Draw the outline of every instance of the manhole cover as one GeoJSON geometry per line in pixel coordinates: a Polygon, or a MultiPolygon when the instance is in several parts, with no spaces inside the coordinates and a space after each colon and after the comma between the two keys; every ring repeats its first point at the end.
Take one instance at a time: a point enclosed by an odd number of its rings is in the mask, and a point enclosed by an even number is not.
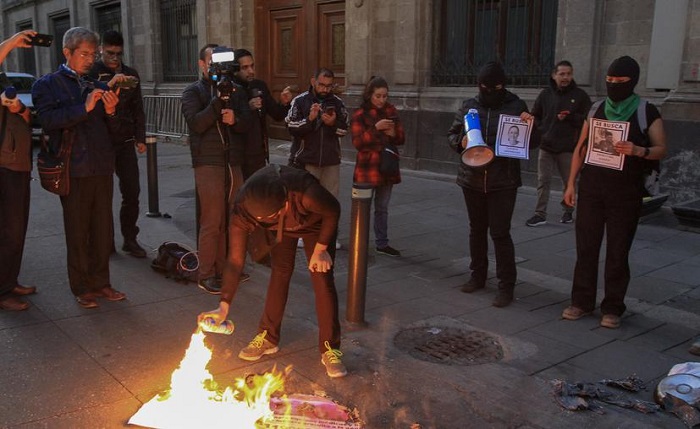
{"type": "Polygon", "coordinates": [[[480,331],[471,331],[448,327],[422,327],[407,329],[399,332],[394,339],[394,344],[401,350],[408,353],[415,358],[430,362],[451,365],[475,365],[500,361],[503,357],[503,350],[496,337],[480,331]]]}

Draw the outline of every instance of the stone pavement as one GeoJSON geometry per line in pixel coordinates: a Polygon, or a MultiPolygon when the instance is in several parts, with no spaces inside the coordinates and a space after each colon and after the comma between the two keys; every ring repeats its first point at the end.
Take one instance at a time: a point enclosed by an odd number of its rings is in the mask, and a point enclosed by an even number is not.
{"type": "MultiPolygon", "coordinates": [[[[649,389],[629,397],[651,401],[655,385],[675,363],[698,360],[686,351],[700,329],[700,236],[680,229],[670,211],[664,208],[641,221],[631,256],[633,278],[628,295],[628,310],[618,331],[598,327],[599,314],[574,322],[560,320],[561,310],[567,305],[575,256],[574,226],[557,223],[559,193],[552,196],[550,224],[532,229],[524,225],[535,204],[535,190],[525,187],[520,190],[513,221],[519,281],[514,304],[501,310],[490,306],[496,289],[493,277],[485,290],[469,295],[458,290],[468,276],[468,222],[462,196],[452,177],[404,171],[402,183],[395,188],[390,208],[390,243],[404,254],[400,259],[376,254],[370,241],[365,330],[344,325],[342,351],[350,374],[345,379],[328,379],[319,361],[313,296],[300,254],[285,317],[280,352],[254,363],[239,360],[236,353],[255,335],[270,269],[250,266],[251,280],[242,286],[230,314],[237,327],[232,336],[209,335],[215,353],[209,368],[220,385],[247,374],[292,365],[287,392],[324,393],[343,404],[357,409],[368,428],[551,428],[574,427],[621,428],[683,428],[681,421],[668,413],[646,414],[605,405],[605,414],[563,411],[553,400],[551,380],[590,381],[636,375],[648,383],[649,389]],[[458,347],[448,350],[448,364],[426,361],[437,356],[416,349],[416,343],[431,335],[444,337],[448,346],[459,346],[465,337],[476,345],[486,363],[465,366],[458,347]]],[[[47,193],[34,180],[30,223],[20,281],[40,288],[28,312],[0,312],[0,427],[45,428],[122,428],[140,406],[169,385],[170,375],[182,358],[200,311],[215,307],[218,299],[189,284],[176,283],[149,269],[150,258],[136,259],[119,252],[111,260],[113,287],[128,293],[128,302],[102,303],[98,310],[84,310],[75,303],[67,284],[62,216],[58,198],[47,193]]],[[[194,187],[188,147],[174,143],[158,144],[160,212],[168,216],[140,219],[140,242],[152,251],[165,241],[175,241],[194,247],[194,187]]],[[[340,249],[336,263],[336,281],[340,297],[341,320],[345,320],[352,161],[342,165],[340,249]]],[[[142,212],[148,211],[145,158],[142,158],[142,212]]],[[[284,162],[285,143],[275,142],[273,161],[284,162]]],[[[221,427],[236,427],[235,422],[222,422],[221,427]]]]}

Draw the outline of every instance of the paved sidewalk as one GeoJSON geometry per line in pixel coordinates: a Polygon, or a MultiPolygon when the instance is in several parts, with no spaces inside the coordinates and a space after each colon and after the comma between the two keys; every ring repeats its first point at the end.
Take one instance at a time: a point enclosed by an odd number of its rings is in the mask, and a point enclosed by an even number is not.
{"type": "MultiPolygon", "coordinates": [[[[628,396],[652,402],[654,386],[675,363],[698,360],[686,351],[700,329],[700,235],[679,229],[669,209],[663,209],[641,220],[631,258],[633,279],[628,293],[628,310],[618,331],[598,327],[599,314],[574,322],[559,319],[568,301],[575,254],[574,226],[557,223],[559,194],[552,195],[550,223],[534,229],[524,226],[536,203],[533,188],[520,189],[513,221],[519,280],[514,304],[501,310],[490,306],[496,289],[493,277],[485,290],[470,295],[460,292],[459,286],[468,279],[468,221],[461,193],[452,176],[403,171],[403,182],[394,188],[389,214],[391,245],[402,251],[400,259],[377,254],[370,240],[365,329],[353,329],[344,322],[342,351],[350,375],[333,381],[326,376],[316,350],[317,333],[313,297],[300,252],[284,322],[280,352],[252,363],[237,359],[238,351],[254,336],[264,299],[270,269],[251,265],[251,281],[243,284],[231,310],[237,331],[231,336],[209,336],[215,352],[209,369],[221,385],[248,373],[294,365],[287,387],[288,392],[325,393],[342,404],[358,409],[368,428],[472,428],[684,428],[680,419],[665,413],[647,415],[606,405],[604,414],[563,411],[553,400],[551,380],[592,381],[636,375],[648,383],[649,390],[628,396]],[[483,358],[492,362],[476,365],[440,364],[413,357],[419,335],[446,335],[448,345],[458,344],[465,333],[482,346],[483,358]]],[[[0,427],[47,428],[122,428],[143,403],[168,386],[171,374],[182,358],[200,311],[214,307],[218,300],[190,284],[176,283],[149,269],[150,258],[136,259],[119,252],[111,259],[113,287],[128,293],[128,302],[102,303],[98,310],[84,310],[75,303],[67,284],[62,216],[58,197],[46,193],[34,180],[29,230],[20,281],[40,288],[29,311],[18,313],[0,311],[0,427]]],[[[139,242],[152,251],[165,241],[177,241],[194,248],[194,186],[188,147],[174,143],[158,144],[160,218],[141,217],[139,242]]],[[[345,318],[351,197],[352,162],[341,167],[341,203],[343,208],[339,238],[344,247],[337,253],[336,282],[340,297],[341,320],[345,318]]],[[[142,175],[142,213],[148,210],[145,158],[141,158],[142,175]]],[[[285,163],[285,143],[276,141],[272,161],[285,163]]],[[[221,422],[222,427],[235,427],[235,422],[221,422]]]]}

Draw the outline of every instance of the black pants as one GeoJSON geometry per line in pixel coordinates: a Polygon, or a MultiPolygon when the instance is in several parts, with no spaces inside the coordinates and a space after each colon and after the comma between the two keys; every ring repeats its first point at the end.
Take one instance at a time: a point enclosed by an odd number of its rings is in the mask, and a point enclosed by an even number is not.
{"type": "MultiPolygon", "coordinates": [[[[274,344],[279,344],[282,319],[287,301],[291,278],[294,271],[298,238],[285,235],[280,243],[273,247],[271,251],[271,264],[272,270],[266,300],[264,312],[260,322],[259,331],[268,330],[267,338],[274,344]]],[[[314,288],[317,319],[319,327],[319,350],[322,354],[326,350],[323,342],[328,341],[332,348],[339,349],[341,332],[338,316],[338,299],[334,281],[333,267],[327,273],[310,273],[313,288],[314,288]]],[[[303,236],[305,253],[308,261],[318,240],[318,234],[303,236]]],[[[328,252],[335,261],[335,239],[328,246],[328,252]]]]}
{"type": "Polygon", "coordinates": [[[78,295],[92,291],[96,291],[110,285],[109,258],[112,247],[112,226],[111,219],[113,184],[113,177],[109,176],[95,176],[70,179],[70,194],[61,198],[63,210],[64,224],[66,239],[69,284],[74,295],[78,295]]]}
{"type": "Polygon", "coordinates": [[[140,185],[138,161],[133,143],[131,141],[115,145],[115,172],[119,180],[119,187],[122,197],[122,201],[120,211],[120,224],[122,236],[126,239],[136,239],[139,232],[139,228],[136,224],[139,214],[139,205],[140,185]]]}
{"type": "Polygon", "coordinates": [[[481,282],[486,281],[488,274],[488,239],[487,235],[489,231],[493,242],[496,261],[496,271],[500,289],[512,289],[517,279],[514,246],[510,233],[511,221],[517,194],[517,189],[508,189],[484,193],[466,188],[462,188],[469,217],[470,233],[469,232],[472,278],[481,282]]]}
{"type": "Polygon", "coordinates": [[[30,197],[30,183],[31,177],[30,172],[18,172],[0,167],[0,296],[9,294],[18,283],[18,276],[20,271],[28,222],[30,197]]]}
{"type": "Polygon", "coordinates": [[[577,258],[574,274],[572,293],[572,305],[586,311],[591,311],[595,308],[600,250],[604,232],[606,236],[606,245],[604,298],[601,304],[601,312],[605,314],[622,315],[626,309],[624,300],[630,279],[630,271],[628,257],[636,231],[641,209],[641,186],[631,186],[620,180],[612,181],[608,178],[598,176],[598,170],[591,168],[584,168],[581,173],[577,206],[576,235],[577,258]]]}

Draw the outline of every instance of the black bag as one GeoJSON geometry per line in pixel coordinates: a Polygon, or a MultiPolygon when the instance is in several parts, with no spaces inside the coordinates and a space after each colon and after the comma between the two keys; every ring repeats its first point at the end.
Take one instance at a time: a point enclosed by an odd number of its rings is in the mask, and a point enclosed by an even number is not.
{"type": "Polygon", "coordinates": [[[61,196],[65,196],[69,194],[70,188],[70,162],[73,139],[73,129],[64,129],[62,135],[61,147],[58,153],[53,153],[49,147],[47,138],[43,135],[41,137],[41,148],[37,156],[37,170],[40,178],[41,186],[48,191],[61,196]]]}
{"type": "Polygon", "coordinates": [[[387,176],[394,176],[399,174],[399,154],[398,150],[395,146],[391,144],[387,144],[380,153],[380,160],[379,171],[382,175],[387,176]]]}
{"type": "Polygon", "coordinates": [[[265,261],[271,250],[276,244],[275,238],[275,234],[265,228],[257,227],[249,234],[247,244],[247,251],[254,262],[259,263],[265,261]]]}
{"type": "Polygon", "coordinates": [[[199,262],[196,252],[188,249],[178,243],[172,242],[164,242],[158,249],[156,258],[151,262],[151,268],[164,274],[168,278],[185,283],[197,281],[198,266],[199,262]]]}

